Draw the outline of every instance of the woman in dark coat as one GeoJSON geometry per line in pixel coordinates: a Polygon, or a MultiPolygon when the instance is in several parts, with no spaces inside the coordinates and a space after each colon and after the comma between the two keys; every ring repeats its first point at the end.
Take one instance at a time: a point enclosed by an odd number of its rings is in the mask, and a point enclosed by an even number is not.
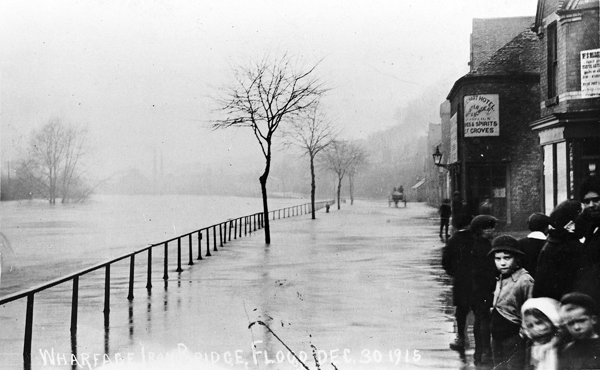
{"type": "Polygon", "coordinates": [[[592,176],[582,183],[580,191],[580,198],[582,201],[584,209],[579,218],[576,227],[581,229],[585,238],[582,256],[581,270],[576,283],[576,290],[590,296],[600,306],[600,179],[596,176],[592,176]]]}
{"type": "Polygon", "coordinates": [[[575,222],[582,208],[581,203],[573,200],[568,200],[559,204],[550,215],[552,229],[548,233],[547,242],[541,251],[538,260],[533,291],[533,297],[548,297],[560,301],[563,295],[574,291],[576,278],[579,272],[582,250],[582,246],[579,240],[579,236],[574,231],[575,222]]]}

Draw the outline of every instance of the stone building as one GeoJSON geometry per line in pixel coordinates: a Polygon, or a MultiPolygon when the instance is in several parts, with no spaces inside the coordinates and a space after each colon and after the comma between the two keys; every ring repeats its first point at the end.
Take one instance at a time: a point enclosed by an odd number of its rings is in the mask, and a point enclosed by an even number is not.
{"type": "Polygon", "coordinates": [[[537,119],[530,122],[530,127],[538,135],[543,154],[543,170],[544,195],[541,201],[545,212],[549,213],[557,204],[566,199],[579,198],[578,191],[580,182],[591,174],[597,172],[600,161],[600,36],[599,0],[539,0],[534,29],[540,41],[541,56],[540,65],[540,89],[538,103],[541,116],[537,119]]]}
{"type": "Polygon", "coordinates": [[[481,213],[483,208],[501,220],[501,226],[510,229],[524,229],[527,217],[533,212],[541,210],[542,175],[541,158],[537,136],[527,124],[539,118],[539,40],[530,25],[522,28],[517,35],[497,50],[485,61],[474,64],[474,69],[456,81],[447,98],[450,102],[450,118],[442,129],[443,143],[442,147],[445,152],[448,177],[452,190],[460,192],[469,212],[474,215],[481,213]],[[488,207],[481,207],[485,202],[488,207]]]}

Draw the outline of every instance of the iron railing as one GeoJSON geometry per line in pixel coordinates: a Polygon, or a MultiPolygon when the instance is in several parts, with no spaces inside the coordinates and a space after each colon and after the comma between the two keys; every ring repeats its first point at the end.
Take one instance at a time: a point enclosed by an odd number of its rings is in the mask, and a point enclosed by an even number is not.
{"type": "MultiPolygon", "coordinates": [[[[250,234],[264,227],[264,213],[260,212],[234,219],[229,219],[223,222],[199,229],[158,243],[149,245],[133,252],[50,281],[35,287],[5,296],[0,299],[0,306],[15,301],[26,298],[25,328],[23,352],[25,370],[30,369],[33,329],[34,300],[35,294],[64,283],[72,281],[72,290],[70,328],[71,336],[75,336],[77,332],[79,285],[80,277],[100,269],[104,268],[104,300],[103,311],[105,328],[109,326],[110,308],[111,265],[123,260],[129,259],[129,274],[127,299],[131,302],[134,298],[134,282],[135,256],[147,252],[146,290],[152,290],[152,252],[154,248],[164,246],[163,263],[163,279],[166,285],[169,278],[169,245],[177,242],[177,267],[174,272],[183,272],[182,263],[182,241],[187,239],[188,249],[188,265],[194,265],[193,250],[193,239],[197,238],[197,255],[196,260],[203,260],[202,251],[202,240],[205,239],[205,257],[211,257],[211,235],[212,237],[212,252],[218,251],[217,246],[221,247],[232,239],[232,230],[234,240],[250,234]]],[[[311,213],[310,203],[305,204],[269,211],[269,218],[273,220],[311,213]]],[[[315,202],[315,209],[318,210],[335,201],[315,202]]]]}

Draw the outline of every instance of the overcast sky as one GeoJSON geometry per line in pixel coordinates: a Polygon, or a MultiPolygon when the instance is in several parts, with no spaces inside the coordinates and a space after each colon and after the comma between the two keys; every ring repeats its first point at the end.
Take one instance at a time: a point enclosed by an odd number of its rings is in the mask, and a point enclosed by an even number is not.
{"type": "MultiPolygon", "coordinates": [[[[352,0],[246,1],[100,1],[55,1],[1,0],[0,5],[1,164],[17,159],[19,148],[26,145],[32,129],[43,124],[52,116],[58,116],[69,122],[88,124],[100,160],[98,165],[103,171],[122,170],[133,166],[151,171],[154,148],[163,153],[165,165],[199,162],[238,163],[236,158],[252,156],[262,160],[250,132],[240,130],[213,132],[207,127],[214,104],[210,97],[231,77],[231,66],[269,54],[289,53],[311,63],[324,59],[316,71],[332,89],[327,96],[328,113],[344,130],[347,137],[358,138],[394,125],[396,110],[421,95],[430,85],[449,83],[444,91],[449,91],[453,81],[468,72],[469,42],[473,18],[534,16],[537,0],[434,0],[358,1],[352,0]]],[[[424,123],[437,118],[438,106],[423,114],[424,123]]]]}

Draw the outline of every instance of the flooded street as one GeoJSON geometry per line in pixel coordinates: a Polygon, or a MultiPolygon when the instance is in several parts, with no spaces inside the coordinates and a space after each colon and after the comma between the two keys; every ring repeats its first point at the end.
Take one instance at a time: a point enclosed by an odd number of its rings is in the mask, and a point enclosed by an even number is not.
{"type": "MultiPolygon", "coordinates": [[[[342,210],[318,211],[317,220],[302,216],[272,221],[272,245],[265,246],[262,231],[227,243],[210,257],[184,268],[183,273],[170,272],[168,283],[163,283],[159,265],[153,275],[153,288],[149,294],[145,287],[144,268],[136,269],[135,297],[131,303],[127,300],[127,263],[115,270],[111,296],[110,327],[104,329],[102,309],[102,272],[80,281],[79,329],[73,341],[69,335],[71,285],[67,284],[36,295],[32,357],[32,369],[56,368],[191,369],[233,368],[268,369],[304,368],[288,350],[292,351],[309,369],[458,369],[464,366],[457,353],[450,350],[447,344],[455,337],[450,284],[440,265],[442,244],[438,238],[435,210],[422,204],[409,203],[407,208],[389,208],[387,202],[358,201],[354,205],[342,204],[342,210]],[[72,352],[78,361],[70,361],[72,352]]],[[[24,302],[3,306],[0,315],[4,328],[1,341],[4,369],[21,369],[24,302]]]]}

